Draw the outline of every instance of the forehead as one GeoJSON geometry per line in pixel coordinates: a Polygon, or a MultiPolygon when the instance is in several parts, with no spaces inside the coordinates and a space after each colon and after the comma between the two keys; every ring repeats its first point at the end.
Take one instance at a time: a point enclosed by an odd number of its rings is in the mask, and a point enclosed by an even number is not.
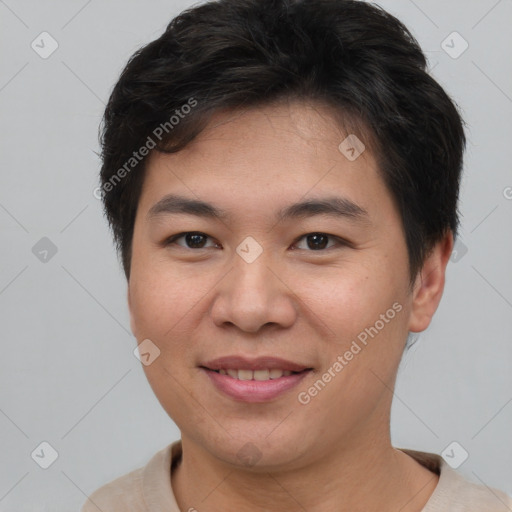
{"type": "Polygon", "coordinates": [[[373,142],[367,139],[369,135],[363,124],[350,115],[346,115],[326,104],[310,100],[287,99],[244,109],[232,110],[226,109],[215,112],[205,128],[194,142],[186,147],[184,151],[192,152],[200,146],[208,144],[210,141],[216,143],[228,142],[233,149],[241,148],[247,151],[252,147],[265,149],[267,153],[275,146],[275,140],[285,144],[287,148],[299,146],[304,150],[297,153],[303,156],[309,151],[315,152],[322,150],[326,156],[334,150],[335,159],[338,157],[339,145],[350,134],[357,136],[368,150],[373,142]]]}
{"type": "Polygon", "coordinates": [[[141,201],[147,211],[166,194],[173,192],[193,198],[214,198],[226,205],[226,209],[235,205],[247,209],[264,207],[268,209],[270,203],[278,210],[282,210],[284,198],[296,202],[300,199],[337,194],[345,197],[363,208],[372,202],[390,200],[389,194],[378,172],[375,159],[364,135],[349,133],[327,106],[296,101],[242,110],[217,112],[197,138],[178,153],[168,154],[154,152],[149,156],[141,201]]]}

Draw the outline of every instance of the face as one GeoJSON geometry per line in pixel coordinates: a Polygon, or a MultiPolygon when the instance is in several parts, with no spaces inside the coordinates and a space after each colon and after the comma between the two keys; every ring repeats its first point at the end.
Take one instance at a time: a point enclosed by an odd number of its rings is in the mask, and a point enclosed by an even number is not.
{"type": "Polygon", "coordinates": [[[161,354],[143,369],[160,403],[181,430],[182,436],[219,460],[239,465],[258,459],[258,467],[291,467],[332,454],[333,448],[368,442],[389,429],[390,392],[414,314],[414,294],[410,294],[407,251],[401,220],[369,148],[354,160],[350,148],[345,154],[338,146],[347,137],[323,106],[293,103],[238,112],[220,112],[201,135],[185,149],[173,155],[151,154],[135,221],[128,296],[132,330],[139,343],[148,338],[161,354]]]}

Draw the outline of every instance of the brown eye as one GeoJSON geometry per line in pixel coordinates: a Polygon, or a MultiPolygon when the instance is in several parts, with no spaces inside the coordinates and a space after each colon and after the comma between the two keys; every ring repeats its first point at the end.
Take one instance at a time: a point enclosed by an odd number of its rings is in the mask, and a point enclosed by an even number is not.
{"type": "Polygon", "coordinates": [[[299,240],[306,239],[306,247],[299,247],[299,249],[304,249],[314,251],[320,251],[324,249],[329,248],[336,244],[336,241],[328,247],[329,239],[333,239],[338,242],[338,245],[342,244],[342,240],[337,237],[323,233],[311,233],[303,236],[299,240]]]}
{"type": "Polygon", "coordinates": [[[185,248],[194,249],[200,249],[208,247],[206,244],[209,238],[206,234],[199,232],[189,232],[177,234],[171,237],[166,241],[166,245],[170,245],[174,244],[185,248]],[[176,243],[176,241],[184,238],[185,245],[180,243],[176,243]]]}

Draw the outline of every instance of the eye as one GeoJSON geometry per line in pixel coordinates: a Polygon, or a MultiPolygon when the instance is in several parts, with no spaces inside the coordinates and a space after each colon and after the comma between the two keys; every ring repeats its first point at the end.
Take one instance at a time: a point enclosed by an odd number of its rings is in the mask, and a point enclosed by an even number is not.
{"type": "MultiPolygon", "coordinates": [[[[310,233],[302,236],[299,240],[306,239],[306,247],[314,251],[317,251],[332,247],[332,245],[336,245],[335,243],[330,246],[328,244],[329,239],[333,239],[340,245],[347,245],[347,242],[340,238],[335,236],[324,233],[310,233]]],[[[297,247],[300,249],[304,249],[304,247],[297,247]]]]}
{"type": "MultiPolygon", "coordinates": [[[[300,237],[294,244],[298,249],[316,251],[321,251],[332,247],[336,245],[349,245],[348,242],[338,237],[324,233],[316,232],[314,233],[309,233],[300,237]],[[304,239],[306,242],[306,247],[299,247],[297,243],[304,239]],[[333,242],[329,246],[329,239],[333,242]]],[[[221,245],[212,241],[212,245],[207,246],[207,241],[212,238],[201,232],[184,232],[172,236],[164,242],[164,246],[175,245],[189,249],[202,249],[212,247],[218,247],[221,245]],[[184,243],[177,243],[183,238],[184,243]]]]}
{"type": "MultiPolygon", "coordinates": [[[[209,236],[203,233],[199,232],[187,232],[183,233],[180,233],[172,236],[165,241],[165,245],[170,245],[174,244],[185,248],[194,249],[201,249],[211,247],[206,245],[206,242],[209,236]],[[180,239],[184,239],[186,245],[181,244],[175,242],[180,239]]],[[[213,246],[218,246],[218,244],[214,244],[213,246]]]]}

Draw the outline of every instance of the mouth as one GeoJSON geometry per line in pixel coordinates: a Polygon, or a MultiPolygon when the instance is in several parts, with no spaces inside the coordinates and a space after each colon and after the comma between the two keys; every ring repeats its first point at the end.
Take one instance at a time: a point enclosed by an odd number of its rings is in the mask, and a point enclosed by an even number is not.
{"type": "Polygon", "coordinates": [[[303,373],[301,372],[296,372],[288,370],[278,369],[270,369],[254,370],[256,371],[245,369],[220,369],[218,370],[210,370],[223,375],[229,375],[229,377],[239,380],[246,381],[252,380],[259,381],[263,381],[274,380],[294,374],[303,373]]]}
{"type": "Polygon", "coordinates": [[[247,402],[267,402],[275,399],[294,387],[313,370],[313,368],[279,358],[267,357],[250,360],[243,357],[231,356],[210,361],[199,367],[209,378],[214,387],[224,395],[238,401],[247,402]]]}

